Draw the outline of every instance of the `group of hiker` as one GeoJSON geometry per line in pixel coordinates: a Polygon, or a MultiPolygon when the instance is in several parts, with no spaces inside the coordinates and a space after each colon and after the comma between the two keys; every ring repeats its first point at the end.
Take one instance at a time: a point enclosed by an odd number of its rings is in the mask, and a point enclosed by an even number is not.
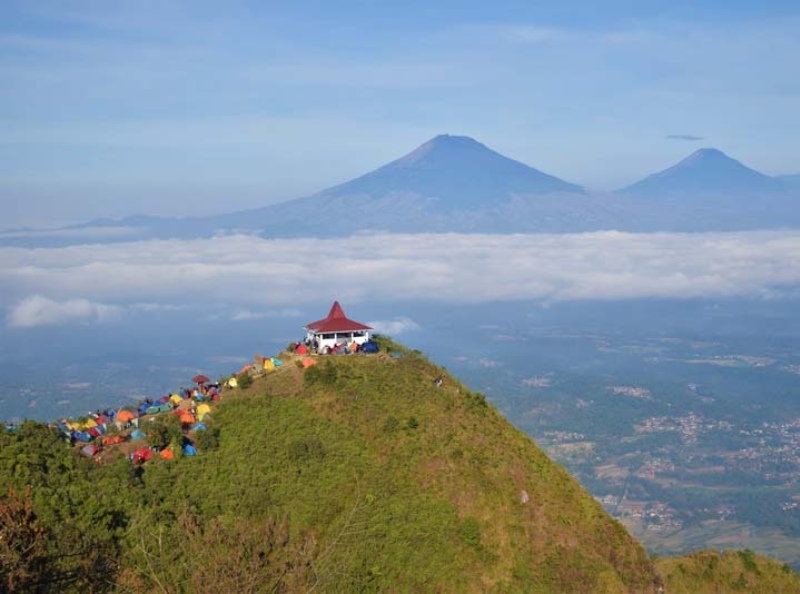
{"type": "Polygon", "coordinates": [[[377,343],[371,339],[361,344],[358,343],[354,340],[348,343],[344,341],[339,341],[332,345],[327,345],[320,348],[319,340],[315,339],[307,339],[303,342],[294,344],[294,352],[301,355],[307,355],[310,350],[319,354],[326,355],[330,355],[353,354],[361,352],[366,353],[377,353],[379,350],[377,343]]]}

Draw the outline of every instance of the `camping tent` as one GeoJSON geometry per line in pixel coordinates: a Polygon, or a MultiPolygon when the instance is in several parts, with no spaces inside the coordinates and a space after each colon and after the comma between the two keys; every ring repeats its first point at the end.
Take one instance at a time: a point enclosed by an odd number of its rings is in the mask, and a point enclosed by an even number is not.
{"type": "Polygon", "coordinates": [[[102,445],[106,446],[119,444],[125,442],[125,437],[121,435],[115,435],[111,436],[107,436],[103,437],[102,441],[102,445]]]}
{"type": "Polygon", "coordinates": [[[133,452],[133,459],[132,457],[134,463],[140,464],[149,460],[152,458],[153,454],[152,450],[149,448],[142,448],[133,452]]]}
{"type": "Polygon", "coordinates": [[[166,460],[170,460],[174,459],[174,453],[171,449],[167,448],[162,450],[159,454],[161,458],[166,460]]]}
{"type": "Polygon", "coordinates": [[[123,409],[124,410],[120,410],[116,417],[118,421],[125,423],[130,421],[134,419],[135,415],[131,411],[123,409]]]}
{"type": "Polygon", "coordinates": [[[378,345],[374,340],[370,340],[362,344],[360,348],[361,352],[368,353],[378,353],[379,349],[378,345]]]}
{"type": "Polygon", "coordinates": [[[80,453],[85,456],[91,457],[98,453],[99,450],[97,446],[93,444],[87,444],[81,448],[80,453]]]}
{"type": "Polygon", "coordinates": [[[309,357],[307,357],[302,360],[302,366],[305,370],[306,369],[317,364],[317,360],[309,357]]]}
{"type": "Polygon", "coordinates": [[[198,405],[197,410],[196,408],[198,419],[201,420],[208,414],[212,411],[209,405],[205,403],[201,403],[203,404],[198,405]]]}
{"type": "Polygon", "coordinates": [[[140,429],[135,429],[130,435],[131,439],[145,439],[147,434],[140,429]]]}

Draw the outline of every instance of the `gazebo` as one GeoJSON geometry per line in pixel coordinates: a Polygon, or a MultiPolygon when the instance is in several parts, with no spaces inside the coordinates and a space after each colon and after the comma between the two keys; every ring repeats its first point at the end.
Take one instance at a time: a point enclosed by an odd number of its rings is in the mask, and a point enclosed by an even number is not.
{"type": "Polygon", "coordinates": [[[305,343],[321,354],[335,349],[341,345],[348,347],[353,343],[360,346],[369,340],[371,327],[356,321],[348,319],[339,303],[335,300],[327,317],[305,325],[306,335],[305,343]]]}

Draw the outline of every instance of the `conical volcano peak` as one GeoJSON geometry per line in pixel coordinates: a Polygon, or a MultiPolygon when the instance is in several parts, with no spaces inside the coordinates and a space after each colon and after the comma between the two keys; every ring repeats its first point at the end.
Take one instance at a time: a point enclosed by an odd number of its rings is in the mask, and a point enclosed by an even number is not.
{"type": "Polygon", "coordinates": [[[329,196],[364,195],[376,198],[403,193],[412,194],[428,199],[435,209],[448,211],[493,208],[499,203],[505,203],[516,195],[535,195],[559,192],[584,193],[582,188],[541,172],[525,164],[502,155],[470,137],[442,134],[429,140],[408,154],[355,180],[330,189],[325,194],[329,196]]]}
{"type": "Polygon", "coordinates": [[[445,134],[440,134],[429,140],[410,153],[392,163],[398,167],[409,166],[422,162],[430,158],[440,159],[447,156],[454,158],[463,158],[470,153],[477,154],[497,154],[486,146],[470,137],[445,134]]]}
{"type": "Polygon", "coordinates": [[[773,191],[779,188],[778,182],[770,177],[750,168],[716,148],[701,148],[669,168],[654,174],[620,191],[626,193],[644,196],[654,196],[670,194],[748,194],[773,191]]]}
{"type": "Polygon", "coordinates": [[[728,162],[732,164],[738,164],[742,166],[740,162],[730,157],[721,150],[714,148],[701,148],[679,162],[676,166],[701,163],[711,163],[715,162],[719,163],[728,162]]]}

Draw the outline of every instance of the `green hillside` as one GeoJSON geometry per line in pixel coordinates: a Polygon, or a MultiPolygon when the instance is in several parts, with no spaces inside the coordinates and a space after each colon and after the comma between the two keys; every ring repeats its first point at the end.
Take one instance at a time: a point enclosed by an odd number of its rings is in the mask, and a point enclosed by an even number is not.
{"type": "Polygon", "coordinates": [[[742,551],[703,551],[679,557],[667,557],[656,560],[657,567],[664,579],[667,592],[671,594],[713,594],[732,592],[746,592],[750,594],[788,594],[800,592],[800,584],[797,574],[788,566],[755,554],[752,550],[742,551]]]}
{"type": "MultiPolygon", "coordinates": [[[[250,387],[225,391],[204,431],[194,435],[200,455],[153,460],[134,467],[125,456],[131,443],[106,449],[102,464],[78,457],[51,428],[32,422],[0,437],[0,521],[0,588],[17,592],[641,592],[659,592],[662,582],[642,547],[560,467],[551,462],[531,440],[508,423],[481,395],[472,392],[419,354],[390,344],[393,354],[320,357],[318,365],[303,371],[287,353],[280,369],[255,379],[250,387]]],[[[175,441],[182,438],[174,416],[168,413],[145,425],[150,434],[175,441]]],[[[797,576],[783,571],[788,584],[797,576]]]]}

